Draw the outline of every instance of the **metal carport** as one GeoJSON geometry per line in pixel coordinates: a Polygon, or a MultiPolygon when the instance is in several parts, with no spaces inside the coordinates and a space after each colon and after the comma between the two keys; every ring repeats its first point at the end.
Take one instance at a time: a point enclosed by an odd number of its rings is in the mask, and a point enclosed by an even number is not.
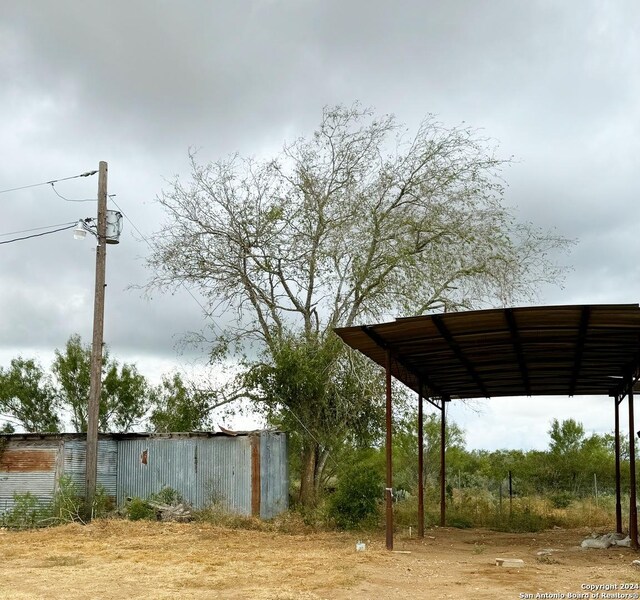
{"type": "MultiPolygon", "coordinates": [[[[619,406],[624,397],[628,397],[630,474],[630,508],[629,531],[633,547],[637,549],[637,523],[633,388],[640,375],[640,307],[635,304],[618,305],[579,305],[506,308],[426,315],[396,319],[392,322],[335,329],[336,333],[351,347],[361,352],[386,370],[386,455],[387,459],[386,504],[387,549],[393,549],[391,424],[392,404],[391,377],[395,378],[417,393],[419,426],[418,436],[419,460],[418,470],[422,474],[422,419],[424,398],[442,411],[442,432],[444,432],[445,402],[457,399],[485,398],[511,396],[571,396],[592,395],[612,397],[615,421],[616,457],[616,519],[618,532],[622,530],[620,491],[620,443],[619,406]]],[[[419,535],[423,535],[424,515],[422,480],[420,475],[418,507],[419,535]]],[[[441,522],[444,526],[444,435],[441,444],[441,522]]]]}

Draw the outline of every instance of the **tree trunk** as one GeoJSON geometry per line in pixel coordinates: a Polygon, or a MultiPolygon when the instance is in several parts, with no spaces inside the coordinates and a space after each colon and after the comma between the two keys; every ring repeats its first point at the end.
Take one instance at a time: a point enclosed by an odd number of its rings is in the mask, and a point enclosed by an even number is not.
{"type": "Polygon", "coordinates": [[[322,484],[323,482],[323,475],[326,464],[330,453],[326,448],[319,453],[319,457],[317,461],[316,467],[315,482],[315,494],[316,498],[319,498],[322,484]]]}
{"type": "Polygon", "coordinates": [[[304,445],[302,459],[301,479],[300,488],[299,500],[302,506],[308,508],[314,507],[316,502],[316,490],[315,486],[316,472],[316,467],[318,452],[318,446],[316,442],[312,441],[307,441],[304,445]]]}

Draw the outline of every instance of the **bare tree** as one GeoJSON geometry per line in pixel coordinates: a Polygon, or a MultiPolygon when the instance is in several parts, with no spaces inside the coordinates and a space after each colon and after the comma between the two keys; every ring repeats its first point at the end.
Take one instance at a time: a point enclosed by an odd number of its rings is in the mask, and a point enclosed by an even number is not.
{"type": "MultiPolygon", "coordinates": [[[[563,273],[553,260],[554,252],[567,248],[567,239],[518,221],[504,205],[501,169],[509,162],[496,157],[491,144],[472,129],[462,127],[446,128],[429,116],[411,138],[392,116],[375,117],[372,111],[355,106],[324,109],[320,126],[311,137],[288,143],[274,160],[258,161],[238,156],[202,166],[191,154],[192,173],[188,183],[176,178],[158,199],[169,219],[155,238],[155,249],[148,262],[155,272],[150,287],[169,288],[184,283],[197,287],[207,298],[212,313],[227,316],[226,341],[236,348],[246,341],[257,342],[262,353],[256,360],[259,366],[276,368],[284,348],[323,348],[332,341],[332,328],[394,316],[504,304],[535,298],[539,284],[558,281],[563,273]]],[[[300,419],[304,458],[301,498],[312,499],[326,429],[300,419]]],[[[350,368],[343,349],[336,343],[326,367],[327,379],[317,390],[329,389],[331,376],[350,368]]],[[[259,399],[281,407],[301,407],[290,397],[273,397],[264,386],[269,377],[253,382],[259,399]]],[[[333,400],[317,398],[317,403],[354,402],[354,393],[340,398],[332,392],[333,400]]]]}

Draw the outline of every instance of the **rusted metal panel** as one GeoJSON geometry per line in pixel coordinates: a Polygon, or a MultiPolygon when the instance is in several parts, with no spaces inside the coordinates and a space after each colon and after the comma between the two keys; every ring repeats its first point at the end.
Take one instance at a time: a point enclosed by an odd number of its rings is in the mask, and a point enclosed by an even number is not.
{"type": "Polygon", "coordinates": [[[55,487],[57,458],[60,451],[61,443],[56,437],[46,440],[23,441],[7,439],[0,451],[0,514],[10,511],[14,505],[14,494],[31,494],[44,504],[49,503],[53,499],[55,487]]]}
{"type": "Polygon", "coordinates": [[[261,511],[261,456],[260,452],[261,440],[257,434],[250,437],[251,443],[251,512],[252,516],[260,517],[261,511]]]}
{"type": "Polygon", "coordinates": [[[8,448],[0,456],[0,471],[9,472],[19,472],[23,473],[36,472],[47,472],[55,470],[55,453],[50,451],[50,449],[8,448]]]}
{"type": "Polygon", "coordinates": [[[272,518],[288,509],[289,489],[287,439],[286,434],[281,432],[265,432],[260,433],[260,484],[261,492],[260,517],[264,519],[272,518]]]}

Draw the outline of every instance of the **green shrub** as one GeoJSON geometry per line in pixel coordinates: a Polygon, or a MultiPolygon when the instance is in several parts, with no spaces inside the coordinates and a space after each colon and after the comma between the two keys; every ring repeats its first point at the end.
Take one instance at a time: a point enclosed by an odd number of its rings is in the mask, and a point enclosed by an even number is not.
{"type": "Polygon", "coordinates": [[[127,518],[133,521],[140,520],[157,520],[156,510],[149,506],[145,500],[134,496],[133,498],[129,499],[125,507],[125,511],[127,518]]]}
{"type": "Polygon", "coordinates": [[[535,511],[535,510],[526,505],[513,510],[510,515],[496,515],[491,525],[492,529],[505,532],[531,533],[550,528],[554,523],[552,519],[548,516],[535,511]]]}
{"type": "Polygon", "coordinates": [[[148,497],[148,501],[154,502],[160,504],[164,504],[174,506],[184,502],[184,498],[178,491],[168,486],[163,488],[158,492],[152,494],[148,497]]]}
{"type": "Polygon", "coordinates": [[[565,491],[561,491],[556,493],[549,496],[549,500],[554,508],[561,509],[568,508],[574,499],[573,495],[569,492],[565,491]]]}
{"type": "Polygon", "coordinates": [[[471,517],[463,513],[458,513],[454,512],[453,514],[446,514],[446,522],[447,526],[457,528],[464,529],[474,527],[475,523],[471,517]]]}
{"type": "Polygon", "coordinates": [[[54,518],[60,522],[69,522],[81,520],[84,504],[71,477],[67,475],[59,477],[58,487],[54,496],[52,510],[54,518]]]}
{"type": "Polygon", "coordinates": [[[382,477],[378,470],[373,467],[358,465],[342,475],[339,481],[335,492],[329,501],[329,515],[340,529],[352,529],[361,525],[366,521],[376,516],[382,497],[382,477]]]}
{"type": "Polygon", "coordinates": [[[95,494],[92,508],[93,518],[103,518],[105,517],[114,511],[115,507],[114,499],[107,494],[107,490],[102,485],[98,485],[95,494]]]}
{"type": "Polygon", "coordinates": [[[41,526],[41,522],[49,518],[51,512],[49,507],[42,504],[32,493],[28,492],[23,494],[13,493],[13,499],[14,503],[12,509],[3,514],[3,525],[14,528],[23,529],[31,528],[41,526]]]}

